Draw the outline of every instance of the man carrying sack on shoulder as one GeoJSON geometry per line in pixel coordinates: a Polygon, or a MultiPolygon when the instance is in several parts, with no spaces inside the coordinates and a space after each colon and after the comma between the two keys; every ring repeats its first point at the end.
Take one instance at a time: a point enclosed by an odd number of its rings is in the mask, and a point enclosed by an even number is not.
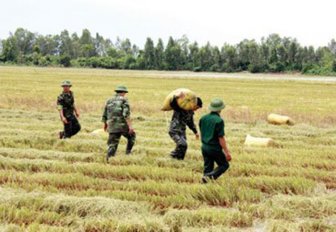
{"type": "Polygon", "coordinates": [[[201,98],[197,97],[196,100],[196,104],[192,110],[185,110],[181,108],[178,104],[177,99],[182,99],[186,96],[182,91],[176,96],[174,96],[170,104],[171,107],[174,111],[170,125],[169,130],[169,134],[173,141],[175,142],[176,146],[175,150],[172,151],[170,155],[173,159],[183,160],[185,157],[188,145],[187,143],[186,130],[186,125],[192,130],[197,140],[199,137],[196,126],[194,123],[194,112],[202,107],[202,102],[201,98]]]}

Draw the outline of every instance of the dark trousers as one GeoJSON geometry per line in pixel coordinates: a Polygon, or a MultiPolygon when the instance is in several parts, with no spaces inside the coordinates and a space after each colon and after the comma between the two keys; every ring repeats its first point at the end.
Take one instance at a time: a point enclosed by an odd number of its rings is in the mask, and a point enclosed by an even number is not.
{"type": "Polygon", "coordinates": [[[65,117],[67,118],[68,123],[63,123],[64,125],[64,133],[63,138],[70,138],[76,134],[80,131],[81,127],[77,119],[73,114],[72,116],[65,117]]]}
{"type": "Polygon", "coordinates": [[[226,159],[225,155],[221,149],[207,149],[203,147],[202,148],[202,153],[204,161],[204,176],[208,177],[212,179],[216,179],[220,176],[229,168],[229,164],[226,159]],[[218,164],[217,165],[216,169],[214,169],[214,163],[218,164]]]}
{"type": "Polygon", "coordinates": [[[135,143],[136,138],[136,134],[134,133],[131,134],[127,131],[128,132],[110,133],[109,132],[109,137],[107,142],[108,148],[107,155],[109,156],[107,157],[114,156],[117,150],[120,140],[121,136],[125,137],[127,140],[126,150],[126,154],[130,154],[133,147],[135,143]]]}
{"type": "Polygon", "coordinates": [[[176,145],[176,149],[171,152],[171,156],[174,158],[182,160],[184,159],[187,149],[188,145],[187,143],[186,132],[184,131],[180,132],[174,131],[169,131],[169,134],[171,138],[172,138],[176,145]]]}

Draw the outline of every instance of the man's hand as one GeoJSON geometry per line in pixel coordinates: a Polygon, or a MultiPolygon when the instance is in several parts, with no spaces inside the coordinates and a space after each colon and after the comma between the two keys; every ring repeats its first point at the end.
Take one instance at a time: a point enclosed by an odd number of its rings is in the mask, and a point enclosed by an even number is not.
{"type": "Polygon", "coordinates": [[[61,119],[63,123],[68,124],[68,122],[66,118],[64,117],[61,118],[61,119]]]}
{"type": "Polygon", "coordinates": [[[108,127],[107,123],[104,123],[103,128],[106,133],[108,127]]]}
{"type": "Polygon", "coordinates": [[[199,140],[200,137],[198,133],[196,133],[195,136],[196,140],[199,140]]]}
{"type": "Polygon", "coordinates": [[[79,112],[76,111],[75,114],[78,119],[80,116],[79,112]]]}
{"type": "Polygon", "coordinates": [[[185,96],[185,94],[182,90],[177,97],[181,99],[183,99],[185,96]]]}
{"type": "Polygon", "coordinates": [[[232,158],[230,153],[227,153],[226,155],[225,153],[226,159],[228,162],[231,161],[232,158]]]}
{"type": "Polygon", "coordinates": [[[131,127],[129,127],[129,134],[134,134],[135,132],[133,128],[131,127]]]}

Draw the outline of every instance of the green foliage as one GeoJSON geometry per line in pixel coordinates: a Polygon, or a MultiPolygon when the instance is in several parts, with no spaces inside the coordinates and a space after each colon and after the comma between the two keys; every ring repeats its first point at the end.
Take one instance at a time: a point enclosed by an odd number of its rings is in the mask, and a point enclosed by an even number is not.
{"type": "Polygon", "coordinates": [[[71,59],[69,55],[62,55],[60,58],[60,64],[65,67],[70,67],[71,65],[71,59]]]}
{"type": "Polygon", "coordinates": [[[155,46],[151,37],[147,38],[143,49],[140,49],[127,38],[122,40],[119,36],[113,44],[110,39],[106,39],[97,33],[94,37],[88,29],[84,29],[79,37],[76,33],[70,34],[66,29],[58,35],[40,35],[19,27],[14,34],[10,34],[8,38],[0,41],[1,46],[0,62],[7,63],[46,66],[51,65],[68,67],[72,65],[76,66],[85,67],[116,69],[165,70],[182,70],[224,72],[231,72],[248,71],[252,73],[258,73],[269,72],[273,73],[286,72],[299,72],[312,75],[336,75],[336,43],[334,39],[326,46],[317,48],[301,46],[295,38],[281,37],[277,34],[272,34],[258,42],[246,39],[235,45],[224,44],[222,47],[212,46],[209,42],[201,47],[197,42],[191,43],[185,35],[177,39],[169,37],[166,47],[160,38],[155,46]],[[48,56],[57,57],[57,59],[49,60],[48,56]]]}
{"type": "Polygon", "coordinates": [[[155,51],[154,44],[151,38],[147,38],[144,49],[143,59],[144,59],[146,69],[154,69],[156,65],[155,60],[155,51]]]}

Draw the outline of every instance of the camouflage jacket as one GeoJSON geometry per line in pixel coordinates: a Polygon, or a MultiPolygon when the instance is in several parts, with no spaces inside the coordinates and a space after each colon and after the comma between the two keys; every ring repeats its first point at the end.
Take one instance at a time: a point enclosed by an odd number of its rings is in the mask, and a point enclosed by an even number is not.
{"type": "Polygon", "coordinates": [[[130,107],[127,99],[124,97],[116,94],[115,96],[107,100],[104,110],[102,118],[102,122],[107,123],[108,125],[108,132],[111,133],[115,133],[124,132],[129,130],[128,125],[126,120],[130,118],[130,107]]]}
{"type": "Polygon", "coordinates": [[[74,95],[72,91],[71,91],[68,93],[63,92],[58,96],[57,101],[57,109],[59,110],[63,110],[63,114],[65,117],[69,117],[73,115],[74,113],[75,106],[74,95]]]}
{"type": "Polygon", "coordinates": [[[197,133],[197,131],[196,126],[193,119],[194,113],[193,111],[187,111],[180,108],[177,103],[177,99],[175,96],[173,100],[170,104],[174,111],[170,125],[169,131],[172,132],[183,132],[186,130],[186,126],[188,126],[196,135],[197,133]]]}

